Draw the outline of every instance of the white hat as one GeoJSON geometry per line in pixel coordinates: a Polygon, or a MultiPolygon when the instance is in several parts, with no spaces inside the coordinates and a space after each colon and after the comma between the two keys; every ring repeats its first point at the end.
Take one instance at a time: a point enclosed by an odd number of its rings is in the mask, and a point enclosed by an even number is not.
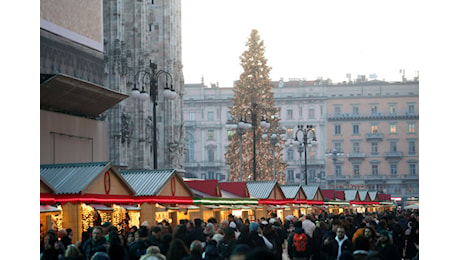
{"type": "Polygon", "coordinates": [[[292,215],[288,215],[287,217],[286,215],[286,220],[290,221],[291,219],[292,221],[293,216],[292,215]]]}
{"type": "Polygon", "coordinates": [[[267,225],[269,223],[265,220],[264,220],[260,223],[263,225],[267,225]]]}
{"type": "Polygon", "coordinates": [[[230,228],[236,228],[237,227],[235,223],[235,222],[232,221],[229,225],[230,228]]]}
{"type": "Polygon", "coordinates": [[[274,224],[276,221],[276,219],[275,218],[271,218],[269,221],[270,224],[274,224]]]}

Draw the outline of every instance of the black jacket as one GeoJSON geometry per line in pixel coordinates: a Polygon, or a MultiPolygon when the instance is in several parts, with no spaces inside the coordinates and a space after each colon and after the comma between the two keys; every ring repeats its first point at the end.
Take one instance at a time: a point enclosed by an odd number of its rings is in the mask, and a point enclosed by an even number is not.
{"type": "MultiPolygon", "coordinates": [[[[339,245],[338,241],[334,238],[330,239],[332,238],[329,235],[330,242],[329,244],[325,244],[324,239],[321,246],[321,250],[324,254],[328,260],[337,259],[339,245]]],[[[353,252],[353,245],[351,239],[346,238],[346,240],[342,243],[341,250],[342,254],[345,251],[353,252]]]]}
{"type": "Polygon", "coordinates": [[[299,252],[295,249],[294,240],[294,235],[297,234],[305,233],[303,228],[301,227],[296,227],[293,233],[289,235],[288,240],[287,248],[289,257],[292,259],[294,257],[305,257],[309,259],[312,253],[312,248],[313,250],[312,243],[312,239],[306,233],[307,238],[307,242],[306,251],[304,252],[299,252]]]}

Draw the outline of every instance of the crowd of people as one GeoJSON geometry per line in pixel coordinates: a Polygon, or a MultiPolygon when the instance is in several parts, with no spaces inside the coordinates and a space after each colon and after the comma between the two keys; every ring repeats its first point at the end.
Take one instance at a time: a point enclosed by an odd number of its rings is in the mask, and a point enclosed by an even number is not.
{"type": "Polygon", "coordinates": [[[205,221],[201,219],[183,220],[173,229],[166,220],[149,227],[147,222],[139,227],[134,226],[126,230],[119,230],[108,221],[101,226],[95,226],[82,233],[82,241],[72,241],[72,229],[51,230],[41,235],[40,248],[40,260],[196,260],[240,260],[249,259],[280,260],[289,258],[295,260],[367,259],[372,260],[398,260],[403,259],[418,260],[419,217],[418,213],[404,210],[367,213],[340,214],[336,215],[324,212],[297,216],[288,215],[282,220],[275,213],[252,222],[230,215],[219,223],[213,217],[205,221]]]}

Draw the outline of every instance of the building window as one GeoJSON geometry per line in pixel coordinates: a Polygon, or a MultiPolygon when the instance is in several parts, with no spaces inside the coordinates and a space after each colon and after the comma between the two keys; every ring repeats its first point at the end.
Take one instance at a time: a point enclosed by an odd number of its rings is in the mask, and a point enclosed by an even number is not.
{"type": "Polygon", "coordinates": [[[341,125],[335,125],[334,130],[334,134],[337,135],[341,135],[341,125]]]}
{"type": "Polygon", "coordinates": [[[408,141],[408,154],[411,155],[416,155],[416,141],[408,141]]]}
{"type": "Polygon", "coordinates": [[[389,142],[390,148],[390,152],[397,152],[397,141],[391,141],[389,142]]]}
{"type": "Polygon", "coordinates": [[[334,108],[334,114],[336,115],[340,115],[341,113],[341,106],[337,105],[335,105],[334,108]]]}
{"type": "Polygon", "coordinates": [[[294,170],[290,169],[287,170],[288,176],[288,182],[294,182],[294,170]]]}
{"type": "Polygon", "coordinates": [[[213,149],[208,149],[207,154],[208,152],[208,161],[210,162],[214,162],[215,158],[215,150],[213,149]]]}
{"type": "Polygon", "coordinates": [[[390,167],[390,174],[392,177],[396,177],[398,175],[397,168],[397,164],[391,164],[390,167]]]}
{"type": "Polygon", "coordinates": [[[391,115],[395,115],[396,113],[396,104],[389,104],[389,114],[391,115]]]}
{"type": "Polygon", "coordinates": [[[336,149],[336,151],[343,151],[342,148],[342,142],[334,142],[334,149],[336,149]]]}
{"type": "Polygon", "coordinates": [[[359,135],[360,133],[360,125],[358,124],[353,124],[353,135],[359,135]]]}
{"type": "Polygon", "coordinates": [[[371,133],[373,134],[378,133],[378,125],[374,123],[372,124],[371,125],[371,133]]]}
{"type": "Polygon", "coordinates": [[[208,111],[207,114],[207,121],[214,121],[214,111],[208,111]]]}
{"type": "Polygon", "coordinates": [[[413,176],[417,175],[416,172],[416,165],[415,163],[411,163],[410,165],[409,163],[409,175],[413,176]]]}
{"type": "Polygon", "coordinates": [[[336,164],[335,167],[335,176],[341,176],[342,174],[342,165],[340,165],[336,164]]]}
{"type": "Polygon", "coordinates": [[[287,109],[287,120],[293,120],[293,110],[291,109],[287,109]]]}
{"type": "Polygon", "coordinates": [[[216,173],[212,171],[208,171],[208,177],[207,175],[208,178],[206,179],[215,179],[216,178],[215,174],[216,173]]]}
{"type": "Polygon", "coordinates": [[[205,181],[206,177],[206,173],[201,173],[201,179],[204,179],[205,181]]]}
{"type": "Polygon", "coordinates": [[[372,175],[376,176],[374,175],[379,175],[379,165],[377,164],[373,164],[371,165],[372,175]]]}
{"type": "Polygon", "coordinates": [[[373,115],[377,114],[377,105],[371,105],[370,108],[371,115],[373,115]]]}
{"type": "Polygon", "coordinates": [[[214,130],[208,130],[207,133],[207,139],[210,140],[214,140],[214,130]]]}
{"type": "Polygon", "coordinates": [[[294,150],[292,149],[288,149],[287,154],[287,160],[289,161],[293,161],[294,159],[294,150]]]}
{"type": "Polygon", "coordinates": [[[355,105],[352,107],[352,114],[355,115],[359,115],[359,106],[355,105]]]}
{"type": "Polygon", "coordinates": [[[415,131],[416,124],[414,123],[408,123],[408,133],[413,134],[414,134],[416,130],[415,131]]]}
{"type": "Polygon", "coordinates": [[[308,112],[308,118],[311,119],[315,119],[315,109],[309,109],[308,112]]]}
{"type": "Polygon", "coordinates": [[[356,164],[354,164],[353,167],[353,176],[359,176],[360,174],[360,165],[356,164]]]}
{"type": "Polygon", "coordinates": [[[378,155],[379,151],[378,153],[378,142],[371,142],[371,154],[374,155],[378,155]]]}
{"type": "Polygon", "coordinates": [[[188,115],[188,120],[191,121],[195,121],[195,113],[193,112],[189,112],[188,115]]]}
{"type": "Polygon", "coordinates": [[[289,139],[293,139],[294,132],[293,128],[287,128],[286,133],[286,138],[289,139]]]}
{"type": "Polygon", "coordinates": [[[408,113],[412,115],[415,114],[415,104],[408,104],[408,113]]]}
{"type": "Polygon", "coordinates": [[[352,143],[353,149],[353,153],[360,153],[360,142],[354,142],[352,143]]]}
{"type": "Polygon", "coordinates": [[[390,123],[390,134],[397,134],[397,124],[395,123],[390,123]]]}

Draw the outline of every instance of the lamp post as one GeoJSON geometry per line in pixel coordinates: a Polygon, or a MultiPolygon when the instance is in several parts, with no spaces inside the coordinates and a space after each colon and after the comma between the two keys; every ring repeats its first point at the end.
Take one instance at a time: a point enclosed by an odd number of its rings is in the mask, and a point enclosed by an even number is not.
{"type": "Polygon", "coordinates": [[[241,119],[239,123],[238,121],[237,128],[237,133],[239,136],[240,140],[240,144],[239,148],[240,152],[240,175],[239,179],[240,183],[242,181],[243,171],[243,159],[242,150],[243,140],[243,136],[246,130],[247,129],[251,127],[251,124],[245,122],[241,119]]]}
{"type": "MultiPolygon", "coordinates": [[[[256,163],[256,145],[257,137],[256,139],[257,119],[258,119],[257,110],[256,110],[258,105],[254,100],[251,104],[251,108],[250,113],[251,111],[251,116],[253,135],[253,180],[255,181],[257,180],[256,163]]],[[[264,118],[262,117],[261,119],[260,126],[265,129],[267,129],[270,127],[270,123],[266,122],[264,118]]]]}
{"type": "Polygon", "coordinates": [[[308,183],[307,162],[307,145],[311,143],[310,140],[309,133],[311,133],[311,141],[316,142],[316,137],[315,130],[313,126],[314,125],[306,125],[305,127],[302,125],[298,125],[298,128],[295,135],[295,141],[299,143],[299,145],[302,141],[304,148],[304,153],[305,167],[304,171],[305,179],[305,185],[309,184],[308,183]],[[302,135],[299,139],[299,133],[302,133],[302,135]]]}
{"type": "Polygon", "coordinates": [[[150,62],[150,72],[143,70],[138,71],[135,75],[134,80],[134,86],[131,95],[135,98],[137,98],[143,101],[147,100],[149,96],[146,91],[144,86],[148,81],[149,87],[150,97],[153,104],[152,112],[153,122],[153,169],[157,169],[157,135],[156,130],[157,126],[156,111],[158,92],[158,81],[161,75],[165,76],[166,81],[164,89],[163,94],[165,98],[171,100],[175,99],[177,95],[173,88],[172,84],[173,80],[171,74],[163,70],[157,70],[157,64],[150,62]],[[139,79],[142,87],[141,91],[137,88],[136,83],[139,79]],[[168,86],[168,78],[170,78],[172,83],[168,86]]]}
{"type": "Polygon", "coordinates": [[[343,156],[345,154],[341,151],[336,150],[335,148],[326,153],[326,156],[332,158],[334,165],[334,191],[336,188],[336,182],[337,174],[336,170],[337,162],[338,158],[343,156]]]}

